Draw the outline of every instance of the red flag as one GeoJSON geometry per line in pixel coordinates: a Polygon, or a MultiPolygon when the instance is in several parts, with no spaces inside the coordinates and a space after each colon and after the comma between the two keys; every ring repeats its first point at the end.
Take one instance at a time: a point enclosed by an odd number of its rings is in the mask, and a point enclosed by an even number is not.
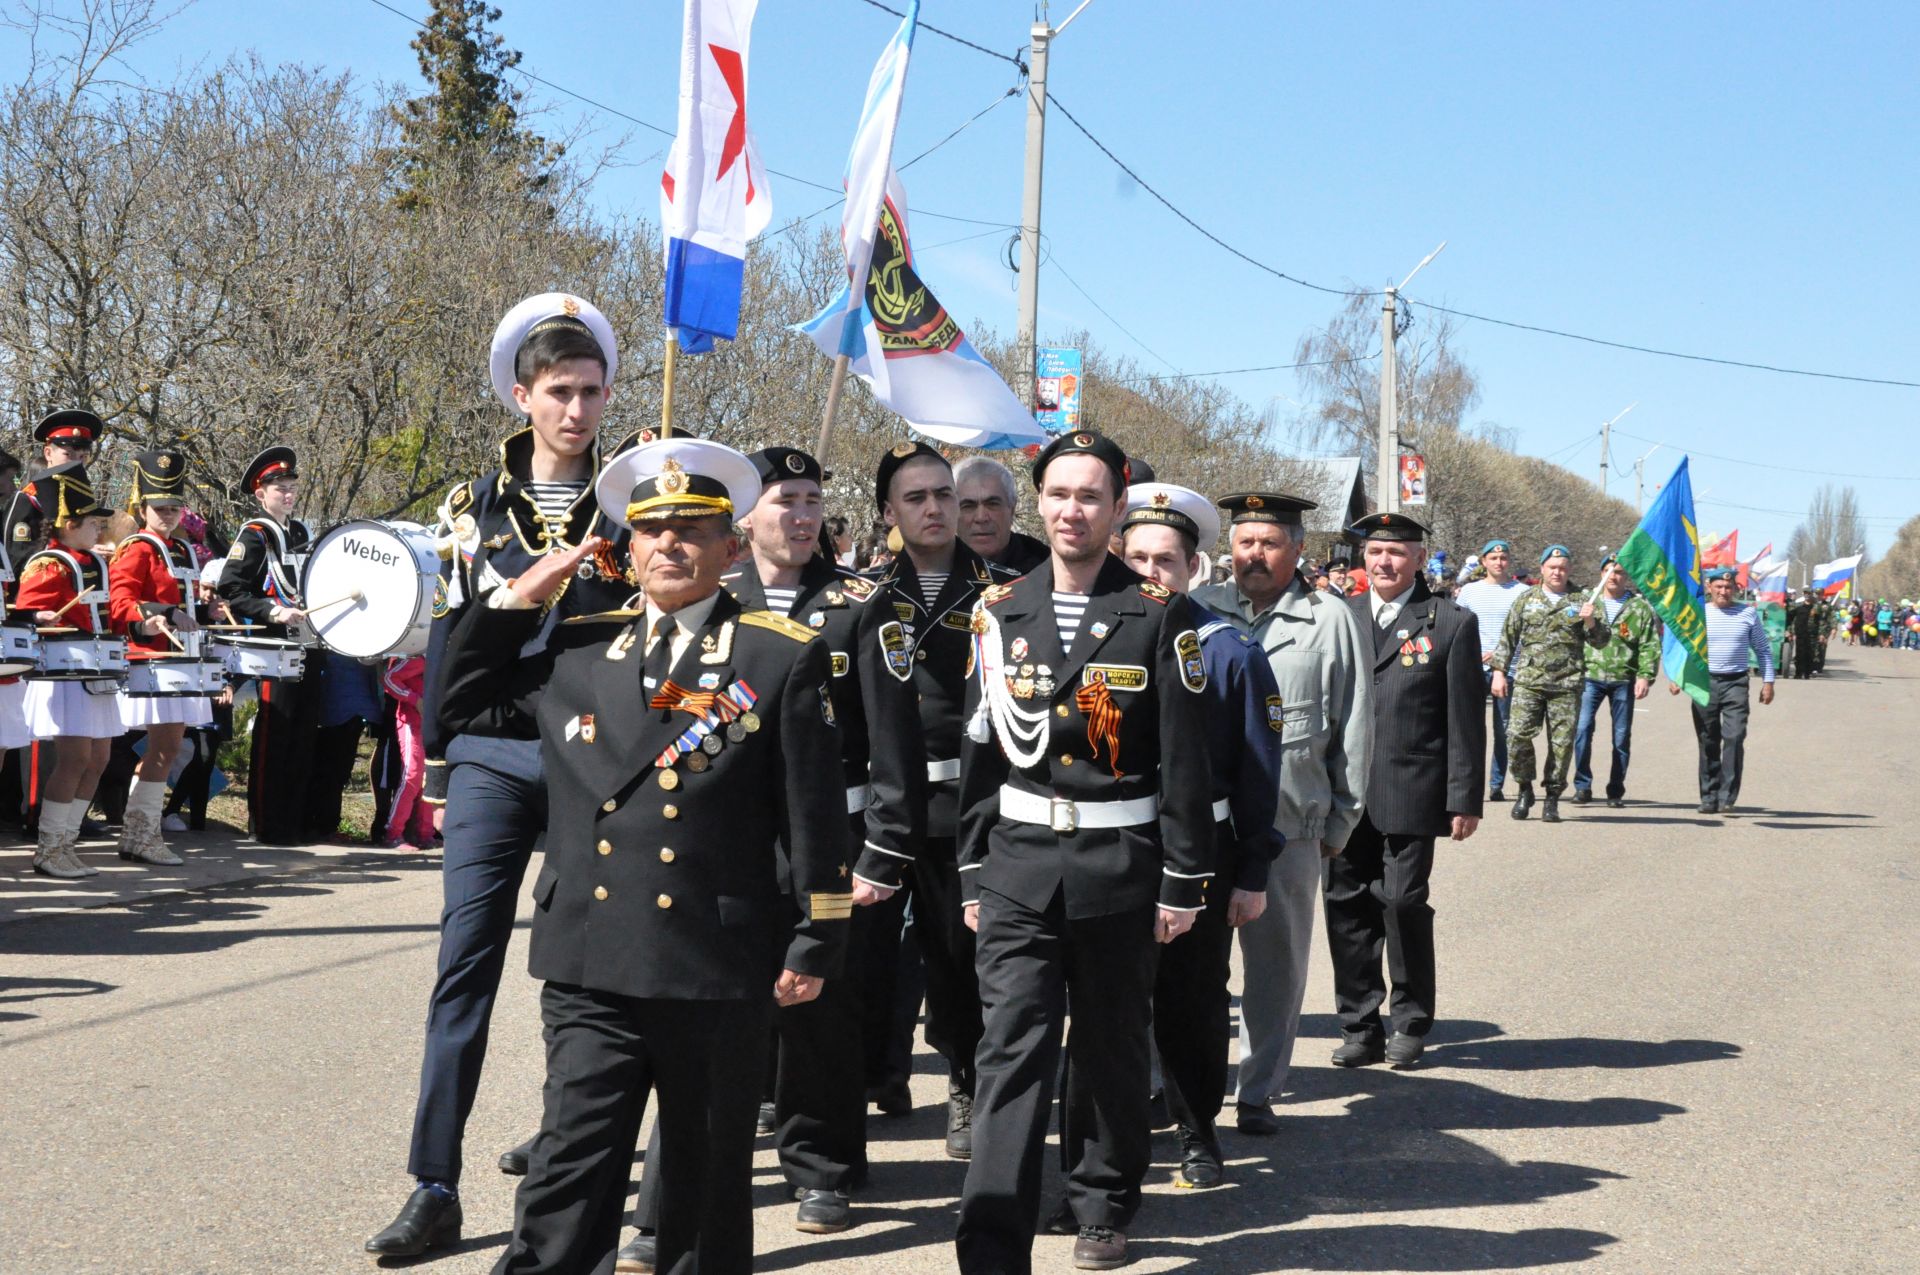
{"type": "Polygon", "coordinates": [[[1701,552],[1701,563],[1703,567],[1730,566],[1738,566],[1737,551],[1738,530],[1736,529],[1721,540],[1709,546],[1703,546],[1701,552]]]}

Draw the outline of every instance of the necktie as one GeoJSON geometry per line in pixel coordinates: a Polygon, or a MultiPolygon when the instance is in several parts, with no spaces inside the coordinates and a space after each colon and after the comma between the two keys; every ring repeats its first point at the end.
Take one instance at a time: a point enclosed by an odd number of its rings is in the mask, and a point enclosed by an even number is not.
{"type": "Polygon", "coordinates": [[[653,630],[654,638],[642,664],[643,692],[643,706],[655,690],[667,680],[672,664],[672,638],[677,629],[677,622],[670,616],[662,616],[656,623],[653,630]]]}

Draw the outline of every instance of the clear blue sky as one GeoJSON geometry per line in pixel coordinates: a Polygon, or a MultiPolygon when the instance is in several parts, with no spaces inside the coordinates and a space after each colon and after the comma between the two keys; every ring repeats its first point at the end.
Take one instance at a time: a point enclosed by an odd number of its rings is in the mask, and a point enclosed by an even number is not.
{"type": "MultiPolygon", "coordinates": [[[[1442,238],[1451,244],[1409,292],[1459,309],[1638,344],[1803,368],[1920,382],[1914,326],[1920,119],[1920,8],[1909,4],[1301,5],[1097,0],[1055,46],[1051,90],[1146,180],[1230,243],[1286,272],[1321,283],[1375,287],[1397,280],[1442,238]]],[[[1521,450],[1595,473],[1599,422],[1637,400],[1616,434],[1615,493],[1632,500],[1631,462],[1653,442],[1690,449],[1703,529],[1742,528],[1742,549],[1784,544],[1824,470],[1852,475],[1877,552],[1920,503],[1920,392],[1678,362],[1468,322],[1459,345],[1486,391],[1474,418],[1515,428],[1521,450]]],[[[1339,304],[1240,264],[1175,220],[1055,114],[1048,135],[1041,339],[1082,327],[1151,368],[1195,372],[1290,362],[1295,340],[1339,304]]],[[[868,71],[896,20],[858,0],[764,0],[754,33],[750,107],[765,162],[816,181],[836,184],[868,71]]],[[[931,210],[1010,224],[1019,220],[1024,108],[1013,98],[906,174],[922,271],[954,313],[1010,333],[1016,305],[999,232],[926,216],[931,210]]],[[[662,127],[674,124],[680,3],[500,1],[503,33],[535,74],[662,127]]],[[[368,81],[415,81],[409,25],[365,0],[199,0],[132,59],[151,78],[235,51],[353,71],[368,81]]],[[[896,157],[917,154],[1008,88],[1011,66],[921,32],[896,157]]],[[[603,180],[608,205],[651,213],[663,139],[534,84],[532,98],[556,111],[551,131],[584,117],[607,143],[630,131],[629,168],[603,180]]],[[[1024,47],[1032,0],[925,0],[922,19],[1008,52],[1024,47]]],[[[1301,393],[1291,371],[1221,378],[1255,406],[1301,393]]],[[[813,211],[831,197],[775,179],[776,220],[813,211]]],[[[1647,470],[1664,478],[1677,452],[1662,449],[1647,470]]]]}

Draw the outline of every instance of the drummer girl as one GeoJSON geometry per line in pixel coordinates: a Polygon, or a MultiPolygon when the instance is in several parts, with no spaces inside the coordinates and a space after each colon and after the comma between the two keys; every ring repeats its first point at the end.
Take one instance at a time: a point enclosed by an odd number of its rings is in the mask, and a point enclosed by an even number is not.
{"type": "MultiPolygon", "coordinates": [[[[114,682],[42,679],[29,681],[26,693],[27,724],[35,739],[48,741],[55,759],[43,791],[34,869],[47,875],[69,879],[96,875],[98,870],[81,861],[75,851],[79,828],[110,755],[112,741],[123,733],[114,682]]],[[[93,548],[106,529],[110,511],[98,502],[82,462],[68,462],[41,475],[32,482],[33,497],[46,518],[47,542],[22,568],[15,603],[16,611],[40,624],[43,639],[62,628],[102,634],[106,629],[101,612],[108,566],[93,548]]]]}
{"type": "MultiPolygon", "coordinates": [[[[311,536],[305,523],[291,516],[299,495],[295,453],[289,446],[268,447],[250,462],[242,477],[242,488],[257,500],[260,512],[241,527],[219,577],[218,591],[237,622],[260,626],[262,636],[286,636],[286,627],[303,619],[297,591],[311,536]]],[[[248,799],[252,836],[265,844],[304,845],[310,832],[330,833],[333,829],[309,830],[308,814],[313,745],[319,725],[319,689],[297,679],[260,682],[260,708],[253,727],[248,799]]]]}
{"type": "MultiPolygon", "coordinates": [[[[182,582],[198,580],[198,567],[190,548],[174,535],[184,513],[185,457],[173,451],[135,452],[130,508],[141,523],[140,530],[121,541],[109,568],[110,609],[114,627],[128,635],[130,658],[165,656],[181,649],[171,636],[197,629],[192,604],[182,582]]],[[[119,855],[124,859],[171,866],[183,862],[165,843],[161,827],[168,777],[179,753],[186,728],[212,721],[212,708],[207,699],[121,695],[119,716],[125,730],[146,732],[146,746],[127,798],[119,855]]]]}

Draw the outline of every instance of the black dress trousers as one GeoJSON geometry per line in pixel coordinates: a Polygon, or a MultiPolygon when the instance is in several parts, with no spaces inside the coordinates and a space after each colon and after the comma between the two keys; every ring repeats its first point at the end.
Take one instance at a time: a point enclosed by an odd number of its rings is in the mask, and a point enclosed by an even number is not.
{"type": "Polygon", "coordinates": [[[1155,959],[1154,906],[1070,921],[1061,892],[1040,912],[982,889],[976,959],[985,1025],[977,1058],[973,1142],[956,1238],[959,1269],[969,1275],[1023,1275],[1031,1269],[1031,1250],[1040,1208],[1045,1141],[1067,1012],[1072,1011],[1073,1090],[1067,1098],[1063,1147],[1068,1164],[1067,1202],[1079,1224],[1125,1228],[1138,1208],[1141,1181],[1149,1165],[1150,1007],[1155,959]]]}
{"type": "Polygon", "coordinates": [[[924,967],[927,1014],[926,1037],[929,1045],[946,1059],[951,1078],[960,1089],[970,1095],[974,1092],[974,1062],[982,1031],[980,991],[975,964],[976,951],[975,934],[965,923],[953,837],[928,837],[923,855],[913,864],[914,907],[912,931],[919,945],[924,967]]]}
{"type": "Polygon", "coordinates": [[[1231,1027],[1230,967],[1233,932],[1226,919],[1232,890],[1215,891],[1189,931],[1160,948],[1153,995],[1153,1030],[1171,1113],[1180,1124],[1211,1136],[1226,1093],[1231,1027]]]}
{"type": "Polygon", "coordinates": [[[1391,1029],[1415,1036],[1425,1036],[1435,1020],[1434,912],[1429,902],[1429,883],[1435,852],[1434,837],[1381,833],[1364,814],[1342,853],[1324,861],[1324,903],[1338,1014],[1345,1038],[1364,1039],[1383,1035],[1381,1008],[1387,1001],[1387,985],[1382,975],[1383,948],[1391,987],[1391,1029]]]}

